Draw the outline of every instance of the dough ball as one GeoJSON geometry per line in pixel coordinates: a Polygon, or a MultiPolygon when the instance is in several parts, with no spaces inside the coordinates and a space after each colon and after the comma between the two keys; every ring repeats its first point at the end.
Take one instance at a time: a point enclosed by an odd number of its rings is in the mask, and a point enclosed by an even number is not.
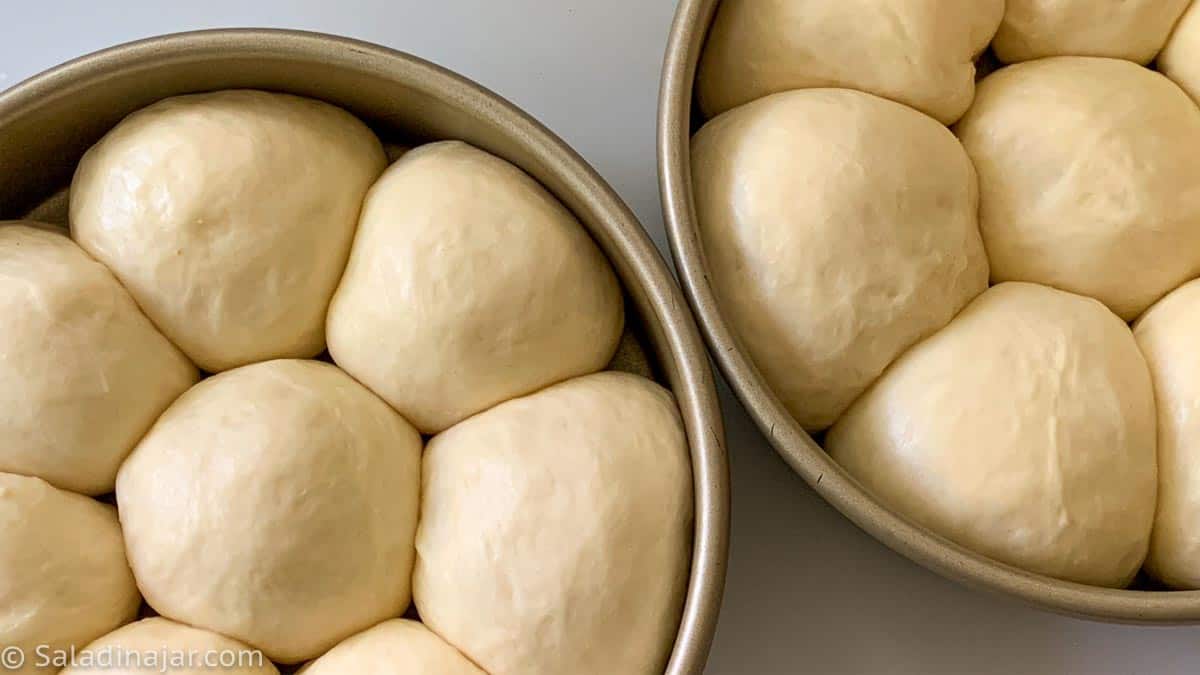
{"type": "Polygon", "coordinates": [[[679,621],[690,564],[692,525],[692,476],[684,430],[672,396],[653,382],[627,373],[605,372],[574,379],[500,405],[453,427],[430,441],[423,465],[422,518],[417,537],[418,560],[414,574],[414,597],[424,623],[492,675],[658,675],[664,669],[679,621]]]}
{"type": "Polygon", "coordinates": [[[264,651],[273,660],[289,664],[318,655],[342,639],[377,622],[401,614],[409,604],[418,501],[421,439],[415,430],[383,402],[333,365],[311,361],[279,360],[240,368],[208,379],[195,386],[167,410],[121,468],[116,489],[131,565],[149,604],[164,616],[231,636],[264,651]]]}
{"type": "Polygon", "coordinates": [[[698,68],[698,103],[709,117],[770,94],[798,88],[841,87],[861,90],[904,103],[948,124],[959,118],[972,102],[975,78],[974,58],[985,49],[1001,19],[1005,0],[724,0],[719,6],[698,68]]]}
{"type": "Polygon", "coordinates": [[[1149,63],[1163,46],[1177,20],[1191,0],[1007,0],[1002,21],[993,41],[994,51],[1003,62],[1011,63],[1053,56],[1093,56],[1126,59],[1142,64],[1149,63]]]}
{"type": "Polygon", "coordinates": [[[1134,334],[1149,366],[1157,400],[1159,486],[1157,511],[1146,567],[1151,574],[1172,587],[1200,589],[1200,421],[1195,412],[1200,405],[1200,311],[1200,281],[1193,281],[1170,293],[1147,311],[1134,327],[1134,334]]]}
{"type": "Polygon", "coordinates": [[[353,673],[376,675],[486,675],[455,649],[420,623],[410,620],[396,619],[384,622],[344,641],[306,668],[303,675],[344,675],[353,673]]]}
{"type": "Polygon", "coordinates": [[[562,380],[602,369],[614,352],[622,331],[623,311],[619,286],[607,261],[576,219],[535,181],[508,162],[460,142],[440,142],[409,151],[386,171],[367,196],[349,264],[331,306],[328,321],[329,349],[336,363],[385,399],[424,433],[435,433],[496,404],[562,380]]]}
{"type": "Polygon", "coordinates": [[[129,116],[83,156],[72,183],[70,216],[72,233],[81,246],[112,270],[159,328],[204,370],[213,372],[277,357],[312,357],[324,349],[324,313],[345,265],[363,195],[385,165],[384,150],[372,132],[353,116],[328,104],[283,94],[238,90],[177,97],[163,100],[129,116]]]}
{"type": "Polygon", "coordinates": [[[119,465],[165,408],[199,378],[194,366],[150,323],[114,276],[66,237],[42,225],[28,222],[0,222],[0,343],[0,471],[37,476],[63,489],[91,495],[111,493],[119,465]]]}
{"type": "Polygon", "coordinates": [[[44,657],[37,651],[41,645],[43,652],[83,647],[86,643],[135,618],[141,599],[126,560],[117,513],[111,506],[55,488],[39,478],[0,473],[0,647],[18,647],[25,656],[24,668],[13,672],[25,674],[57,672],[58,668],[36,668],[44,657]]]}
{"type": "Polygon", "coordinates": [[[1165,293],[1200,271],[1200,110],[1167,78],[1125,60],[1060,56],[1006,67],[982,81],[975,104],[956,129],[980,176],[980,225],[991,264],[992,281],[1033,281],[1099,299],[1125,320],[1132,319],[1165,293]]]}
{"type": "Polygon", "coordinates": [[[1013,282],[994,286],[969,305],[949,326],[904,354],[828,433],[825,448],[876,497],[916,522],[970,549],[1030,571],[1085,584],[1122,587],[1131,581],[1146,555],[1156,500],[1155,409],[1149,373],[1128,327],[1097,301],[1039,285],[1013,282]]]}
{"type": "Polygon", "coordinates": [[[1193,2],[1177,24],[1166,45],[1159,56],[1157,66],[1162,73],[1181,87],[1198,103],[1200,103],[1200,3],[1193,2]]]}
{"type": "Polygon", "coordinates": [[[771,388],[805,429],[826,428],[906,348],[946,324],[969,300],[987,288],[988,268],[977,224],[977,179],[963,148],[943,125],[905,106],[853,90],[811,89],[772,95],[714,119],[695,136],[692,145],[692,173],[698,221],[711,278],[723,310],[771,388]]]}
{"type": "Polygon", "coordinates": [[[127,625],[97,640],[75,656],[75,666],[65,669],[61,675],[84,675],[98,671],[111,675],[144,675],[148,673],[161,673],[172,675],[278,675],[278,670],[262,653],[227,637],[205,630],[193,628],[158,616],[127,625]]]}

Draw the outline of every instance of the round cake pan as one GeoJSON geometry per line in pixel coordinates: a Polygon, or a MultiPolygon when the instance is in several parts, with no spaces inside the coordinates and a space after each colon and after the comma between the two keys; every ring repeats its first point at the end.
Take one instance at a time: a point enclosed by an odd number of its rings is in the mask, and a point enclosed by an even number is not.
{"type": "Polygon", "coordinates": [[[879,502],[824,452],[820,445],[799,426],[769,389],[722,314],[709,278],[698,231],[691,185],[690,140],[702,121],[694,102],[693,84],[700,55],[719,0],[682,0],[678,7],[667,48],[660,93],[658,151],[662,200],[672,252],[684,291],[699,320],[712,354],[733,390],[783,459],[818,493],[845,516],[886,545],[931,570],[974,587],[1009,595],[1060,613],[1116,622],[1173,624],[1200,622],[1200,591],[1116,590],[1077,584],[1030,573],[974,553],[910,521],[879,502]]]}
{"type": "Polygon", "coordinates": [[[127,114],[167,96],[229,88],[255,88],[315,97],[345,108],[368,122],[386,139],[406,145],[437,139],[461,139],[509,160],[541,182],[574,212],[613,263],[626,292],[628,321],[647,349],[655,374],[676,396],[689,438],[694,478],[695,506],[694,548],[686,604],[666,671],[667,675],[701,674],[712,641],[724,585],[728,545],[729,485],[719,405],[705,349],[691,314],[662,257],[627,206],[582,158],[535,120],[499,96],[462,77],[416,57],[371,44],[327,35],[290,31],[243,29],[194,32],[157,37],[112,48],[60,65],[0,94],[0,219],[15,219],[29,213],[60,218],[66,189],[81,154],[127,114]]]}

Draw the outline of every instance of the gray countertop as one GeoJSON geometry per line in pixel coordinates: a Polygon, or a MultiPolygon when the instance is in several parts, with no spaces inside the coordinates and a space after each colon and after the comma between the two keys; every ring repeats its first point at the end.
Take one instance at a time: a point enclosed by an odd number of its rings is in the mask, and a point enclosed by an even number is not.
{"type": "MultiPolygon", "coordinates": [[[[821,501],[779,460],[727,390],[723,390],[732,460],[734,498],[733,541],[725,605],[708,670],[712,675],[839,674],[1171,675],[1200,673],[1200,628],[1146,628],[1104,625],[1055,616],[946,582],[875,543],[821,501]]],[[[659,66],[674,5],[671,0],[198,0],[71,0],[22,2],[0,1],[0,89],[67,59],[120,42],[161,33],[209,27],[246,26],[290,27],[344,34],[412,52],[460,72],[501,93],[536,116],[580,151],[630,204],[665,252],[665,238],[657,193],[655,155],[655,112],[659,66]]]]}

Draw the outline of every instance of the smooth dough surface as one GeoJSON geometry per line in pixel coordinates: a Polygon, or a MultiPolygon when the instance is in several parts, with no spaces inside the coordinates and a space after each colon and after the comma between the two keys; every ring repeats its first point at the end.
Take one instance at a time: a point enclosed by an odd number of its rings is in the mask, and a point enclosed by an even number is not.
{"type": "Polygon", "coordinates": [[[826,437],[826,450],[879,499],[915,521],[968,548],[1030,571],[1087,584],[1122,588],[1132,580],[1146,554],[1156,502],[1155,413],[1150,376],[1128,326],[1097,301],[1039,285],[1013,282],[991,287],[941,331],[908,351],[852,406],[826,437]]]}
{"type": "Polygon", "coordinates": [[[1192,281],[1169,294],[1149,309],[1134,326],[1134,333],[1151,372],[1157,402],[1159,487],[1157,509],[1146,567],[1150,574],[1174,588],[1200,589],[1200,417],[1195,413],[1200,406],[1200,310],[1200,281],[1192,281]]]}
{"type": "Polygon", "coordinates": [[[1000,60],[1009,63],[1054,56],[1093,56],[1125,59],[1141,64],[1149,63],[1163,46],[1174,25],[1191,0],[1006,0],[1003,19],[993,41],[993,48],[1000,60]]]}
{"type": "Polygon", "coordinates": [[[382,623],[347,639],[304,669],[304,675],[486,675],[459,652],[419,622],[402,619],[394,619],[382,623]]]}
{"type": "Polygon", "coordinates": [[[113,275],[68,238],[38,223],[0,221],[0,345],[0,471],[40,477],[60,488],[91,495],[111,493],[119,465],[164,409],[199,378],[196,369],[148,320],[113,275]]]}
{"type": "Polygon", "coordinates": [[[1176,25],[1170,37],[1158,58],[1157,64],[1158,70],[1185,90],[1197,104],[1200,104],[1200,3],[1193,1],[1176,25]]]}
{"type": "Polygon", "coordinates": [[[713,284],[724,311],[771,388],[806,429],[825,429],[907,347],[946,324],[967,302],[986,288],[988,270],[977,222],[977,183],[970,161],[951,132],[931,118],[897,103],[852,90],[812,89],[773,95],[722,115],[704,126],[692,142],[692,177],[701,236],[713,284]]]}
{"type": "Polygon", "coordinates": [[[155,324],[204,370],[215,372],[270,358],[315,356],[325,348],[324,322],[327,305],[343,271],[364,194],[386,164],[381,143],[363,123],[344,111],[319,101],[246,89],[168,98],[130,115],[83,156],[71,187],[70,221],[73,237],[92,255],[111,268],[155,324]]]}
{"type": "Polygon", "coordinates": [[[562,380],[602,369],[615,351],[623,326],[622,296],[613,271],[579,222],[538,183],[510,163],[461,142],[438,142],[408,152],[385,172],[367,196],[348,268],[331,305],[328,321],[329,349],[336,363],[381,396],[425,433],[435,433],[500,402],[562,380]]]}
{"type": "Polygon", "coordinates": [[[86,497],[58,489],[40,479],[0,472],[0,647],[18,647],[25,656],[24,668],[12,672],[25,674],[57,672],[57,668],[36,668],[40,660],[53,651],[77,648],[135,618],[141,599],[125,556],[121,531],[115,508],[86,497]],[[43,655],[36,650],[44,644],[43,655]]]}
{"type": "Polygon", "coordinates": [[[1030,281],[1097,298],[1129,321],[1164,294],[1200,272],[1200,111],[1176,85],[1161,75],[1128,61],[1085,57],[1057,57],[1008,66],[981,82],[975,104],[955,129],[980,175],[980,224],[991,265],[992,281],[1030,281]]]}
{"type": "Polygon", "coordinates": [[[417,537],[418,560],[414,574],[414,597],[423,622],[492,675],[657,675],[663,672],[678,624],[689,567],[692,530],[692,476],[684,430],[672,396],[657,384],[635,375],[610,371],[577,378],[502,404],[446,430],[429,443],[423,465],[422,518],[417,537]]]}
{"type": "Polygon", "coordinates": [[[99,671],[111,675],[144,675],[148,673],[160,673],[171,675],[278,675],[278,670],[262,653],[223,635],[177,623],[161,617],[152,617],[124,626],[95,641],[77,655],[74,666],[63,670],[61,675],[83,675],[99,671]]]}
{"type": "Polygon", "coordinates": [[[761,97],[787,90],[820,87],[843,87],[865,91],[904,103],[948,124],[957,120],[970,105],[974,91],[976,56],[984,50],[1000,22],[1005,0],[724,0],[720,4],[699,65],[697,85],[700,107],[710,117],[761,97]]]}
{"type": "Polygon", "coordinates": [[[279,360],[239,368],[208,379],[195,386],[167,410],[121,468],[116,490],[131,565],[148,603],[164,616],[225,634],[261,649],[277,662],[292,663],[317,656],[342,639],[381,620],[400,615],[408,605],[418,503],[421,439],[415,430],[381,400],[333,365],[315,361],[279,360]]]}

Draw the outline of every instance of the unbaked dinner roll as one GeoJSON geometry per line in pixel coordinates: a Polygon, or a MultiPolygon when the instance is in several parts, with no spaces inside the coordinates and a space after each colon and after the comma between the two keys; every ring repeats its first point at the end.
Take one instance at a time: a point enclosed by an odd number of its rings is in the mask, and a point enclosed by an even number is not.
{"type": "Polygon", "coordinates": [[[1193,2],[1180,19],[1160,55],[1157,64],[1159,71],[1182,87],[1196,102],[1200,104],[1200,2],[1193,2]]]}
{"type": "Polygon", "coordinates": [[[1132,580],[1146,554],[1156,501],[1155,408],[1149,373],[1128,326],[1097,301],[1043,286],[1016,282],[997,285],[980,296],[944,329],[906,352],[828,433],[825,449],[868,489],[890,507],[955,542],[996,559],[1038,573],[1087,584],[1122,588],[1132,580]]]}
{"type": "Polygon", "coordinates": [[[75,655],[74,666],[66,668],[61,675],[84,675],[99,672],[109,675],[145,675],[149,673],[162,673],[168,675],[278,675],[278,670],[262,652],[219,634],[177,623],[161,617],[153,617],[127,625],[97,640],[75,655]]]}
{"type": "Polygon", "coordinates": [[[459,652],[423,625],[412,620],[396,619],[384,622],[345,640],[303,670],[304,675],[346,675],[350,674],[379,675],[486,675],[459,652]]]}
{"type": "Polygon", "coordinates": [[[113,275],[65,236],[42,224],[0,221],[0,394],[0,471],[41,477],[57,487],[91,495],[111,493],[119,465],[161,412],[199,377],[195,367],[151,324],[113,275]]]}
{"type": "Polygon", "coordinates": [[[808,430],[825,429],[907,347],[946,324],[967,302],[986,288],[988,271],[977,222],[977,183],[970,161],[951,132],[931,118],[897,103],[853,90],[811,89],[773,95],[724,114],[705,125],[692,141],[692,174],[699,227],[713,284],[723,309],[764,377],[795,418],[808,430]]]}
{"type": "Polygon", "coordinates": [[[1163,46],[1177,20],[1191,0],[1006,0],[1003,20],[992,44],[999,59],[1008,63],[1053,56],[1094,56],[1126,59],[1142,64],[1149,63],[1163,46]]]}
{"type": "Polygon", "coordinates": [[[414,597],[423,622],[491,675],[658,675],[663,672],[680,616],[689,567],[692,526],[692,476],[684,430],[672,395],[652,381],[627,373],[605,372],[577,378],[499,405],[445,431],[430,442],[423,462],[422,517],[417,537],[418,560],[414,574],[414,597]]]}
{"type": "Polygon", "coordinates": [[[381,143],[365,125],[345,111],[321,102],[283,94],[236,90],[169,98],[131,114],[82,157],[72,184],[70,214],[72,233],[80,245],[114,272],[157,326],[204,370],[217,371],[274,357],[312,357],[323,351],[325,311],[346,262],[363,196],[386,163],[381,143]]]}
{"type": "MultiPolygon", "coordinates": [[[[86,497],[57,489],[38,478],[0,473],[0,648],[17,648],[24,655],[24,665],[13,672],[24,674],[58,672],[48,661],[48,652],[82,648],[87,643],[134,618],[141,599],[126,560],[116,509],[86,497]],[[43,662],[49,667],[37,668],[43,662]]],[[[2,670],[16,662],[6,661],[2,670]]]]}
{"type": "Polygon", "coordinates": [[[496,404],[562,380],[602,369],[615,351],[623,326],[622,298],[614,273],[579,222],[538,183],[510,163],[461,142],[439,142],[411,150],[385,172],[367,196],[349,264],[331,306],[328,319],[329,349],[336,363],[385,399],[423,432],[435,433],[496,404]]]}
{"type": "Polygon", "coordinates": [[[165,412],[120,470],[116,491],[130,562],[147,602],[164,616],[231,636],[263,650],[273,660],[289,664],[316,656],[344,638],[382,620],[400,615],[409,604],[418,500],[421,440],[417,432],[385,403],[334,366],[316,361],[280,360],[243,367],[210,378],[193,387],[165,412]]]}
{"type": "Polygon", "coordinates": [[[720,3],[699,65],[697,85],[700,108],[710,117],[763,96],[787,90],[814,87],[846,87],[874,93],[913,107],[949,124],[967,110],[973,96],[975,76],[974,59],[986,47],[1001,19],[1005,0],[725,0],[720,3]]]}
{"type": "Polygon", "coordinates": [[[1169,294],[1149,309],[1134,326],[1134,334],[1149,366],[1154,384],[1157,404],[1159,481],[1158,504],[1146,567],[1150,574],[1174,588],[1200,589],[1200,419],[1195,412],[1200,406],[1200,281],[1192,281],[1169,294]]]}
{"type": "Polygon", "coordinates": [[[1124,60],[1060,56],[1006,67],[982,80],[975,103],[956,129],[980,176],[980,222],[994,281],[1032,281],[1100,299],[1125,320],[1132,319],[1164,294],[1200,271],[1200,110],[1178,87],[1161,75],[1124,60]]]}

